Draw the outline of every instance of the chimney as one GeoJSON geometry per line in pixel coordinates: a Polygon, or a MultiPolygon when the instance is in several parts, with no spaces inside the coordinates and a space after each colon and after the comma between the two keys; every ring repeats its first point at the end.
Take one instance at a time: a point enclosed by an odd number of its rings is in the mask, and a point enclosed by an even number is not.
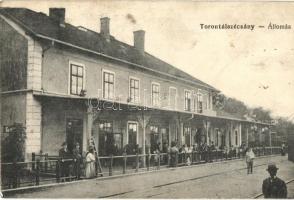
{"type": "Polygon", "coordinates": [[[145,31],[143,30],[140,30],[132,32],[134,33],[134,46],[140,53],[144,54],[145,50],[144,48],[145,38],[145,31]]]}
{"type": "Polygon", "coordinates": [[[104,18],[100,18],[100,32],[105,39],[109,41],[110,39],[110,18],[106,17],[102,17],[104,18]]]}
{"type": "Polygon", "coordinates": [[[60,25],[64,25],[65,19],[65,8],[49,8],[49,16],[53,18],[58,22],[59,22],[60,25]]]}

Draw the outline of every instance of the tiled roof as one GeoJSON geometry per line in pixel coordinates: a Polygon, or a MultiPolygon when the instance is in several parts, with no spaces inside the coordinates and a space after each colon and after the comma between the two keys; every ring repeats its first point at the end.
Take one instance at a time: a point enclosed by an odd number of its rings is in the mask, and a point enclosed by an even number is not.
{"type": "Polygon", "coordinates": [[[40,12],[36,12],[25,8],[0,8],[0,13],[12,20],[34,36],[40,35],[57,40],[73,45],[96,52],[145,67],[154,71],[158,71],[170,75],[186,80],[191,81],[194,83],[218,91],[215,88],[205,83],[183,71],[147,53],[147,52],[143,55],[137,51],[134,47],[117,40],[112,36],[110,37],[110,41],[108,41],[99,33],[87,29],[87,30],[76,27],[66,22],[64,27],[60,26],[58,22],[45,14],[40,12]]]}

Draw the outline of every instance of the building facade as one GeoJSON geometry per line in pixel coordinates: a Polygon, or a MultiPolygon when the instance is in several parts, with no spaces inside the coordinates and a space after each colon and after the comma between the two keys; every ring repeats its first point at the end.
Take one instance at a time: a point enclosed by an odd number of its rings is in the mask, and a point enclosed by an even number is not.
{"type": "Polygon", "coordinates": [[[2,85],[2,111],[1,115],[3,127],[18,123],[23,124],[26,128],[26,152],[28,160],[32,152],[37,153],[41,151],[50,155],[57,155],[62,143],[66,140],[70,151],[77,142],[81,144],[83,151],[87,150],[91,137],[95,142],[99,155],[111,155],[114,148],[120,153],[126,145],[133,146],[138,145],[143,154],[148,147],[152,150],[157,146],[170,145],[172,141],[177,141],[179,145],[186,144],[190,146],[196,143],[214,143],[217,147],[232,146],[239,147],[243,142],[247,144],[254,141],[261,141],[270,143],[270,124],[253,122],[242,118],[221,114],[217,112],[213,103],[213,98],[219,91],[213,87],[145,52],[144,45],[145,32],[141,30],[134,32],[134,46],[130,46],[115,39],[110,33],[110,18],[100,18],[100,34],[84,27],[75,27],[65,22],[65,9],[59,8],[50,8],[49,16],[31,10],[18,8],[0,8],[1,63],[2,85]]]}

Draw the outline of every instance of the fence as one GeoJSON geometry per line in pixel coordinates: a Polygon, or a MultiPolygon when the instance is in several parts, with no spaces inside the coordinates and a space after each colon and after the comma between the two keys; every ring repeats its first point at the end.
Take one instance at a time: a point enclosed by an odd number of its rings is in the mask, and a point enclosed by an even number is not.
{"type": "MultiPolygon", "coordinates": [[[[215,150],[213,151],[200,152],[196,151],[179,153],[165,153],[138,155],[140,154],[133,155],[111,156],[99,157],[102,171],[97,170],[97,176],[111,176],[135,173],[147,171],[159,170],[165,168],[200,164],[210,162],[219,162],[227,160],[239,159],[244,157],[245,153],[238,151],[229,151],[215,150]]],[[[32,154],[32,161],[28,162],[8,163],[3,163],[1,164],[2,189],[7,189],[41,185],[39,184],[58,183],[68,181],[74,181],[85,177],[85,165],[82,160],[70,159],[62,159],[57,156],[40,155],[32,154]]],[[[280,154],[282,148],[278,147],[258,147],[253,149],[257,157],[276,154],[280,154]]]]}

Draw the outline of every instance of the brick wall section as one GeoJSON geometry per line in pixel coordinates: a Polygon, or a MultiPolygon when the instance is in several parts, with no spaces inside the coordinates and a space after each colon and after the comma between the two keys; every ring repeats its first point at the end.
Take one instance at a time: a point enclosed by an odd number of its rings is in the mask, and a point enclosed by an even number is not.
{"type": "MultiPolygon", "coordinates": [[[[33,151],[38,153],[41,149],[41,111],[42,111],[40,102],[36,100],[30,91],[26,96],[26,129],[27,133],[26,148],[26,152],[29,156],[33,151]]],[[[28,43],[28,70],[27,83],[28,89],[39,90],[41,89],[41,76],[42,54],[42,49],[40,45],[35,41],[29,38],[28,43]]]]}
{"type": "Polygon", "coordinates": [[[29,39],[28,42],[28,70],[27,83],[28,89],[32,89],[39,90],[41,89],[41,75],[42,55],[42,47],[35,41],[31,39],[29,39]]]}

